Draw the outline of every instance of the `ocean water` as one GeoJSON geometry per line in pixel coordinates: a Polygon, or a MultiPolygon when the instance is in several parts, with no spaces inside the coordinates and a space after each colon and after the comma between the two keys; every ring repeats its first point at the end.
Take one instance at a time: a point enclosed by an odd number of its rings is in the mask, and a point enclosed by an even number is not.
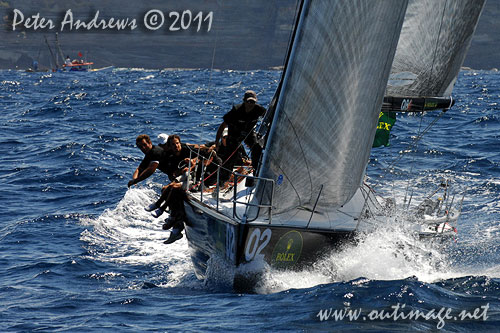
{"type": "Polygon", "coordinates": [[[464,196],[457,237],[443,247],[415,240],[408,231],[403,209],[400,218],[378,219],[376,232],[363,236],[358,245],[337,253],[329,253],[315,265],[302,272],[268,271],[254,294],[236,294],[227,280],[230,273],[220,265],[208,281],[198,281],[194,275],[186,238],[170,245],[162,244],[169,234],[160,229],[163,219],[154,219],[142,208],[155,200],[166,177],[159,173],[131,189],[126,184],[143,156],[135,146],[135,136],[144,132],[154,139],[161,133],[179,133],[185,142],[197,143],[212,140],[224,114],[235,103],[239,103],[246,88],[257,91],[261,104],[267,106],[278,83],[280,71],[239,72],[235,71],[111,69],[86,73],[26,73],[19,71],[0,71],[0,148],[0,331],[81,331],[85,332],[194,331],[367,331],[378,332],[440,329],[453,332],[496,331],[500,321],[500,106],[500,73],[492,71],[461,71],[454,92],[456,105],[446,114],[400,115],[392,132],[391,147],[373,149],[368,171],[369,181],[378,193],[394,199],[403,208],[405,195],[417,204],[442,181],[450,181],[457,199],[464,196]],[[440,118],[418,143],[413,142],[436,118],[440,118]]]}

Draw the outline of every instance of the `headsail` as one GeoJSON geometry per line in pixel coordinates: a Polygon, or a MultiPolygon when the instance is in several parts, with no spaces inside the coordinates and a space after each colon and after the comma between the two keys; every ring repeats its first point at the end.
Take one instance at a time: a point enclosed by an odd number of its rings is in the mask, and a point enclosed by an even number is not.
{"type": "Polygon", "coordinates": [[[405,18],[391,72],[384,102],[385,111],[422,111],[446,108],[451,104],[450,95],[468,49],[485,1],[481,0],[410,0],[405,18]]]}
{"type": "MultiPolygon", "coordinates": [[[[340,207],[351,198],[361,183],[372,144],[383,97],[403,20],[407,2],[398,0],[373,1],[369,0],[304,1],[290,57],[285,69],[284,80],[264,155],[260,176],[276,180],[274,198],[275,214],[299,207],[311,208],[317,201],[318,207],[340,207]]],[[[261,182],[257,184],[255,200],[268,203],[271,193],[270,187],[261,182]]]]}

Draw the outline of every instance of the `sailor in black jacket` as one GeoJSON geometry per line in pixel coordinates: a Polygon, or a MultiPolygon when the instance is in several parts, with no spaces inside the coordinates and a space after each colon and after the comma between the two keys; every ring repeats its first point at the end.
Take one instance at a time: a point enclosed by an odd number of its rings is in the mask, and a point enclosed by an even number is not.
{"type": "Polygon", "coordinates": [[[251,90],[247,90],[244,95],[243,99],[244,103],[235,106],[227,113],[223,117],[224,122],[219,126],[216,137],[216,147],[218,150],[223,131],[227,126],[228,130],[227,145],[230,151],[235,151],[243,140],[251,151],[252,164],[255,169],[259,162],[262,151],[262,148],[259,143],[254,128],[257,123],[259,117],[261,117],[265,114],[266,109],[257,103],[257,97],[255,92],[251,90]]]}

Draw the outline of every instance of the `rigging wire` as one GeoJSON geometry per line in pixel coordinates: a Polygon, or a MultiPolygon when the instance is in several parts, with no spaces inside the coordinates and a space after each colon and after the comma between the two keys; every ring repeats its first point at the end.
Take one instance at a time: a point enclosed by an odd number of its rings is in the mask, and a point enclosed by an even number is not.
{"type": "MultiPolygon", "coordinates": [[[[404,204],[406,205],[407,197],[410,185],[410,179],[408,176],[407,186],[406,188],[404,200],[404,204]]],[[[413,168],[415,161],[415,154],[412,154],[412,161],[410,165],[410,176],[413,172],[413,168]]],[[[420,133],[422,127],[423,117],[423,113],[421,113],[420,116],[420,121],[419,126],[418,133],[420,133]]],[[[418,140],[415,144],[415,150],[418,151],[418,140]]],[[[408,204],[408,209],[413,195],[413,191],[412,194],[410,197],[408,204]]]]}
{"type": "MultiPolygon", "coordinates": [[[[236,148],[226,159],[221,165],[217,165],[215,162],[211,162],[213,163],[219,167],[227,171],[231,172],[233,171],[223,167],[224,164],[229,161],[234,154],[238,151],[243,144],[243,143],[251,133],[251,130],[244,139],[236,148]]],[[[191,147],[187,146],[190,151],[195,154],[198,158],[200,157],[199,150],[197,151],[199,152],[195,152],[191,147]]],[[[216,173],[218,171],[214,171],[209,175],[202,180],[199,181],[201,185],[201,181],[205,181],[206,180],[216,173]]],[[[208,159],[210,159],[214,151],[212,150],[208,159]]],[[[199,184],[197,184],[190,189],[192,189],[199,184]]],[[[202,156],[201,157],[202,159],[206,159],[202,156]]]]}
{"type": "Polygon", "coordinates": [[[210,69],[209,78],[207,86],[206,102],[207,108],[209,104],[209,98],[210,90],[212,79],[213,70],[215,61],[216,52],[218,39],[218,34],[219,32],[217,28],[216,30],[215,39],[213,48],[211,65],[210,69]]]}
{"type": "MultiPolygon", "coordinates": [[[[229,156],[219,167],[223,167],[224,164],[231,159],[232,156],[241,148],[248,137],[255,128],[255,126],[245,137],[238,145],[234,150],[229,156]]],[[[212,77],[212,74],[214,65],[218,36],[218,29],[216,33],[216,38],[214,46],[214,50],[212,56],[212,61],[209,80],[209,88],[212,77]]],[[[284,59],[284,64],[286,64],[291,46],[291,42],[290,42],[295,34],[295,30],[290,31],[288,47],[289,49],[284,59]]],[[[299,1],[296,4],[296,8],[295,12],[294,21],[297,19],[297,15],[301,11],[297,9],[300,8],[299,1]]],[[[265,115],[264,115],[263,119],[266,119],[267,115],[271,108],[268,108],[265,115]]],[[[283,79],[284,70],[281,79],[280,84],[277,90],[279,90],[283,79]]],[[[212,176],[216,172],[212,172],[212,174],[208,175],[204,180],[212,176]]],[[[248,67],[249,59],[247,59],[247,63],[245,67],[248,67]]],[[[207,99],[208,101],[209,90],[208,88],[207,93],[207,99]]],[[[253,164],[258,163],[258,161],[253,161],[252,160],[253,164]]],[[[261,122],[261,127],[264,122],[261,122]]],[[[261,91],[264,89],[263,87],[261,91]]],[[[254,168],[255,171],[255,165],[254,168]]],[[[229,171],[232,172],[232,170],[229,171]]]]}
{"type": "MultiPolygon", "coordinates": [[[[443,109],[441,113],[414,139],[412,143],[409,144],[407,150],[412,151],[418,144],[418,143],[422,138],[436,123],[444,114],[448,109],[443,109]]],[[[385,169],[384,173],[380,177],[381,179],[385,178],[386,174],[395,167],[398,162],[406,155],[402,154],[395,158],[389,166],[385,169]]],[[[370,197],[369,193],[365,192],[366,196],[364,200],[364,204],[363,209],[367,209],[371,212],[373,217],[375,217],[368,204],[368,199],[373,203],[372,199],[370,197]]],[[[372,192],[375,192],[375,188],[381,184],[381,180],[379,178],[378,182],[371,187],[369,187],[372,192]]],[[[420,122],[419,131],[422,123],[423,117],[422,117],[420,122]]],[[[365,218],[363,223],[369,223],[365,218]]],[[[360,190],[364,191],[362,186],[360,186],[360,190]]],[[[358,229],[360,221],[356,227],[358,229]]],[[[380,206],[380,202],[378,205],[380,206]]],[[[405,199],[406,201],[406,194],[405,199]]],[[[412,166],[413,169],[413,163],[412,166]]]]}
{"type": "MultiPolygon", "coordinates": [[[[413,150],[414,148],[422,138],[435,124],[442,116],[446,113],[447,109],[445,109],[428,125],[427,126],[413,141],[413,142],[409,144],[407,150],[413,150]]],[[[402,158],[406,156],[407,155],[401,154],[399,156],[395,158],[391,164],[387,167],[385,171],[380,178],[384,178],[387,173],[396,166],[396,165],[402,158]]],[[[376,184],[371,187],[374,189],[381,184],[381,183],[380,179],[376,184]]]]}

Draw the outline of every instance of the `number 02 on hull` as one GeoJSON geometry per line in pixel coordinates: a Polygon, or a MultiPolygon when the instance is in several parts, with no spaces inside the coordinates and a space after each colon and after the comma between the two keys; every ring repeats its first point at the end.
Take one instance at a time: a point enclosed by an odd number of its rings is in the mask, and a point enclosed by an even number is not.
{"type": "Polygon", "coordinates": [[[259,273],[266,266],[276,269],[283,269],[300,270],[309,266],[323,256],[343,245],[354,241],[355,234],[351,231],[338,231],[308,229],[258,223],[250,223],[246,224],[238,223],[222,214],[210,209],[192,197],[185,205],[188,222],[186,226],[186,234],[189,241],[192,260],[197,277],[203,281],[206,277],[209,258],[220,258],[233,267],[243,267],[237,274],[245,272],[250,274],[259,273]]]}

